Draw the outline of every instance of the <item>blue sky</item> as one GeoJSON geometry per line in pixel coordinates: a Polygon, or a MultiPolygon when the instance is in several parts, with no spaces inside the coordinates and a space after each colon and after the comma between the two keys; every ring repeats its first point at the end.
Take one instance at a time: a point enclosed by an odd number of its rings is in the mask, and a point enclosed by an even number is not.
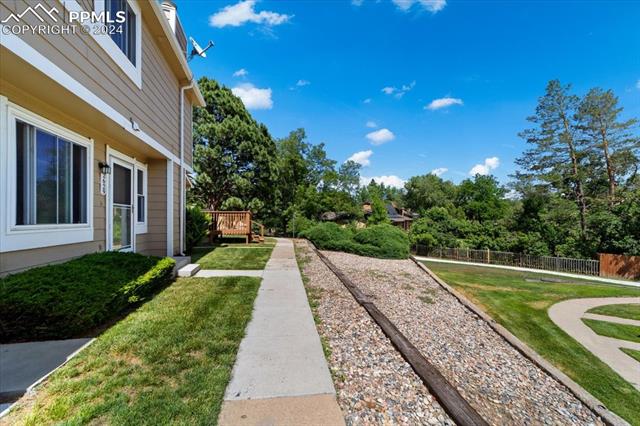
{"type": "Polygon", "coordinates": [[[324,142],[331,157],[341,162],[353,156],[365,165],[361,174],[367,177],[393,176],[384,180],[391,183],[439,169],[443,178],[457,182],[469,176],[471,171],[490,172],[506,183],[525,144],[516,134],[527,126],[526,116],[532,113],[547,81],[556,78],[572,84],[579,95],[594,86],[613,89],[619,97],[626,117],[640,117],[640,2],[590,1],[446,1],[442,0],[284,1],[176,1],[185,31],[203,45],[210,39],[217,43],[205,59],[197,58],[190,63],[196,75],[212,77],[239,93],[256,119],[266,124],[274,137],[282,137],[295,128],[304,127],[312,143],[324,142]]]}

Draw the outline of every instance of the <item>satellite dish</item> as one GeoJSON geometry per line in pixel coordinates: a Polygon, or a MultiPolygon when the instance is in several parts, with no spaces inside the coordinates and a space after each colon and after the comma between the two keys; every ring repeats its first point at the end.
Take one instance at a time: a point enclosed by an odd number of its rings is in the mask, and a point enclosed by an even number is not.
{"type": "Polygon", "coordinates": [[[204,58],[206,58],[206,54],[205,52],[209,49],[215,45],[212,41],[209,41],[208,45],[203,49],[192,37],[188,37],[193,47],[188,59],[189,62],[194,56],[198,56],[204,58]]]}

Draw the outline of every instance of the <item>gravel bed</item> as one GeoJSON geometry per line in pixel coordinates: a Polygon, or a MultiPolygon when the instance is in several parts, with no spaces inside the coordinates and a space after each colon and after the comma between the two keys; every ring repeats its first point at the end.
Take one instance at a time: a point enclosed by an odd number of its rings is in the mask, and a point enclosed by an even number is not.
{"type": "Polygon", "coordinates": [[[482,320],[456,300],[410,260],[382,260],[335,252],[322,252],[364,292],[372,296],[376,305],[423,354],[458,390],[467,401],[486,419],[492,424],[531,425],[604,424],[566,388],[518,352],[482,320]]]}
{"type": "Polygon", "coordinates": [[[308,242],[298,240],[295,245],[320,336],[328,350],[327,358],[337,392],[337,399],[347,425],[450,425],[454,424],[421,381],[364,309],[352,297],[350,293],[309,247],[308,242]]]}

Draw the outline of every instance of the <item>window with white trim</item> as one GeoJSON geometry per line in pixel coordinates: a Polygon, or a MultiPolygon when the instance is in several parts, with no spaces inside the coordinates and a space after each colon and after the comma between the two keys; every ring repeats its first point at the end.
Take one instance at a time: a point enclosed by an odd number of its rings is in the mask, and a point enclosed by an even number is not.
{"type": "Polygon", "coordinates": [[[136,216],[136,233],[138,234],[147,232],[147,190],[148,186],[147,177],[147,166],[140,163],[136,163],[135,168],[136,180],[135,178],[136,216]]]}
{"type": "Polygon", "coordinates": [[[16,119],[16,215],[15,225],[84,224],[87,223],[87,148],[20,120],[16,119]]]}
{"type": "Polygon", "coordinates": [[[110,37],[135,67],[137,60],[137,20],[136,14],[127,0],[104,0],[105,19],[109,18],[114,20],[119,16],[124,16],[124,22],[114,24],[114,31],[110,31],[110,37]]]}
{"type": "Polygon", "coordinates": [[[83,136],[11,102],[5,96],[0,96],[0,253],[37,248],[94,241],[93,219],[93,156],[94,144],[91,139],[83,136]]]}

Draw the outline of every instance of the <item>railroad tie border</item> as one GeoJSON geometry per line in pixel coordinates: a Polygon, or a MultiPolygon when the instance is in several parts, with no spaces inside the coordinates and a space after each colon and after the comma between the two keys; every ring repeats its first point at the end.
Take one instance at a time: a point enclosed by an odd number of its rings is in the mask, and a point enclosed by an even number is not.
{"type": "Polygon", "coordinates": [[[368,313],[424,383],[430,392],[438,401],[448,415],[458,426],[489,426],[488,422],[481,417],[478,413],[462,396],[457,390],[420,352],[376,306],[362,291],[309,241],[313,250],[320,259],[336,276],[350,292],[354,298],[368,313]]]}

